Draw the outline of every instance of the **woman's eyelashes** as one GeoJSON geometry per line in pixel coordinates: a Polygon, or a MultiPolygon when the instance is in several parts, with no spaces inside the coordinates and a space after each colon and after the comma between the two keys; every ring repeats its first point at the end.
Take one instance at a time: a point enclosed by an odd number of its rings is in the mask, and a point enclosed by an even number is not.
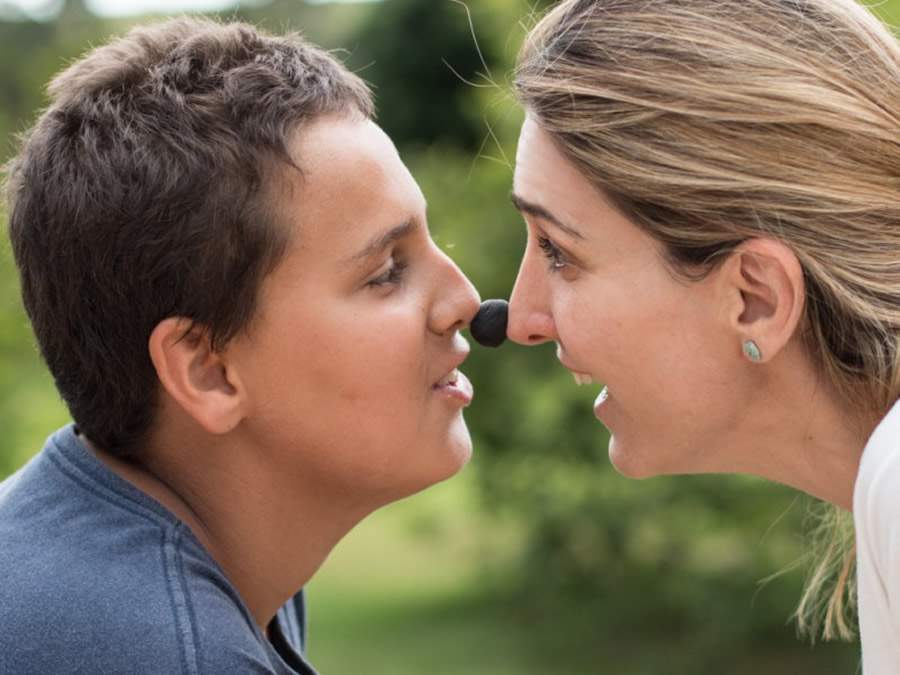
{"type": "Polygon", "coordinates": [[[536,235],[537,243],[548,263],[549,272],[553,274],[559,274],[560,278],[567,282],[573,282],[578,279],[583,268],[579,263],[577,259],[559,247],[547,236],[540,234],[536,235]]]}
{"type": "Polygon", "coordinates": [[[569,264],[563,252],[548,238],[544,236],[538,236],[537,239],[538,244],[548,262],[551,271],[559,271],[563,269],[569,264]]]}
{"type": "Polygon", "coordinates": [[[408,263],[404,260],[398,259],[392,257],[390,261],[390,267],[384,272],[377,277],[367,282],[366,286],[372,288],[382,288],[387,286],[399,284],[403,279],[405,273],[408,267],[408,263]]]}

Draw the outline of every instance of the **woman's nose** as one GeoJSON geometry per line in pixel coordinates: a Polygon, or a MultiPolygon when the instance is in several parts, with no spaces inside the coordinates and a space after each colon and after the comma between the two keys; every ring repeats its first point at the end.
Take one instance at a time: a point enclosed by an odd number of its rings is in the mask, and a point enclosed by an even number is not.
{"type": "Polygon", "coordinates": [[[445,271],[438,281],[438,297],[432,306],[431,319],[431,328],[433,332],[444,335],[466,328],[471,322],[480,307],[480,297],[474,286],[455,263],[441,251],[440,253],[445,271]]]}
{"type": "Polygon", "coordinates": [[[539,264],[532,262],[527,254],[523,260],[510,299],[507,335],[513,341],[528,347],[557,339],[555,324],[549,308],[549,291],[546,281],[546,274],[539,264]]]}

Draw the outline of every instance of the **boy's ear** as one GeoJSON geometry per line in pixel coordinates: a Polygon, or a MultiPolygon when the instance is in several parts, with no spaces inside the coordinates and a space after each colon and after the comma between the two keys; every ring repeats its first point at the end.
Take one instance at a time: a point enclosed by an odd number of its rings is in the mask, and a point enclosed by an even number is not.
{"type": "Polygon", "coordinates": [[[221,354],[211,349],[207,330],[182,317],[172,317],[163,320],[152,331],[149,341],[149,353],[162,386],[187,414],[211,434],[223,434],[233,430],[244,416],[244,400],[241,384],[237,375],[228,365],[221,354]]]}
{"type": "Polygon", "coordinates": [[[727,319],[739,342],[738,349],[748,340],[752,340],[759,349],[761,362],[769,361],[782,350],[796,332],[803,316],[805,301],[805,283],[802,267],[794,252],[782,242],[767,238],[756,238],[744,242],[736,248],[724,265],[721,278],[726,287],[727,319]]]}

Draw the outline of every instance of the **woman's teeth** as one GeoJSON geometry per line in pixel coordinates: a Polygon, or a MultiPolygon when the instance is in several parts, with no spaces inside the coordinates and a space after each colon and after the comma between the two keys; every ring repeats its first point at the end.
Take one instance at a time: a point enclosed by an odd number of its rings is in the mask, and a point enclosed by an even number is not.
{"type": "Polygon", "coordinates": [[[577,385],[579,386],[593,384],[594,380],[592,376],[588,374],[573,372],[573,376],[577,385]]]}
{"type": "Polygon", "coordinates": [[[458,369],[455,369],[439,380],[436,384],[437,387],[440,387],[455,384],[459,377],[459,373],[458,369]]]}

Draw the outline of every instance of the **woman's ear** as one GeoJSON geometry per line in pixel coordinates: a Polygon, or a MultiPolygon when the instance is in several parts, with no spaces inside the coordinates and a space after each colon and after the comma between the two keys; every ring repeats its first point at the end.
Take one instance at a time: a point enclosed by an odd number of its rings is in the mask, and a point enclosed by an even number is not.
{"type": "Polygon", "coordinates": [[[171,317],[160,322],[152,332],[149,341],[149,352],[160,382],[167,393],[193,419],[210,434],[224,434],[234,429],[243,417],[244,409],[243,391],[237,374],[228,365],[222,354],[212,350],[207,330],[182,317],[171,317]]]}
{"type": "Polygon", "coordinates": [[[802,268],[796,255],[788,246],[774,239],[756,238],[747,241],[738,246],[724,265],[722,279],[728,289],[728,320],[744,353],[754,362],[767,362],[779,353],[794,335],[802,319],[805,299],[805,283],[802,268]]]}

